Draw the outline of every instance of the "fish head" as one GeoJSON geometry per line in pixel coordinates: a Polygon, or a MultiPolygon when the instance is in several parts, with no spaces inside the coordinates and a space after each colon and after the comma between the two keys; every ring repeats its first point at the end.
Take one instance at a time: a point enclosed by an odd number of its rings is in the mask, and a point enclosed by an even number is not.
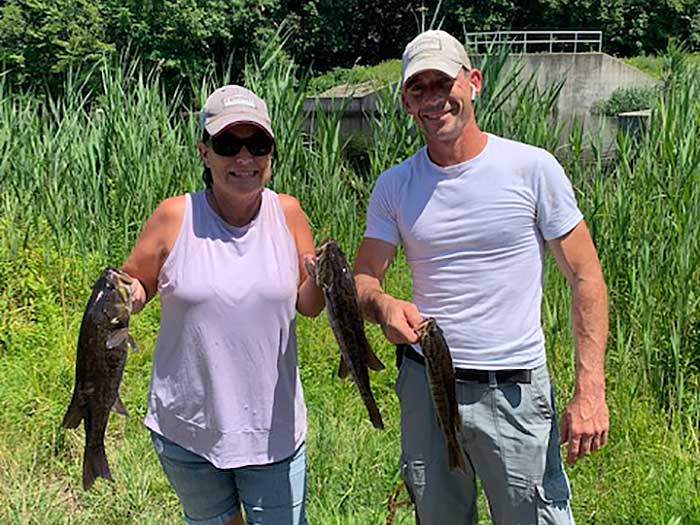
{"type": "Polygon", "coordinates": [[[349,269],[346,257],[335,240],[329,239],[322,243],[316,251],[316,281],[318,286],[325,289],[330,287],[338,275],[349,272],[349,269]]]}
{"type": "Polygon", "coordinates": [[[123,323],[127,321],[132,309],[132,290],[133,280],[129,275],[122,271],[113,267],[107,267],[103,271],[93,287],[93,292],[90,301],[90,308],[96,312],[102,312],[103,315],[107,315],[112,323],[119,322],[123,323]]]}
{"type": "Polygon", "coordinates": [[[421,322],[416,330],[418,334],[419,342],[422,348],[427,345],[425,343],[430,340],[441,330],[437,324],[436,320],[432,317],[428,317],[421,322]]]}

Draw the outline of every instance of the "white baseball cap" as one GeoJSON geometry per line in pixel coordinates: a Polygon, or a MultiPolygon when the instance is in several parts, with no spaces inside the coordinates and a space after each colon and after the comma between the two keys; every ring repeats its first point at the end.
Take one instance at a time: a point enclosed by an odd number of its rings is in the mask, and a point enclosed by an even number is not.
{"type": "Polygon", "coordinates": [[[251,91],[241,86],[235,85],[227,85],[217,89],[208,98],[201,112],[201,125],[213,137],[231,125],[247,123],[256,125],[265,131],[274,140],[269,114],[265,102],[251,91]]]}
{"type": "Polygon", "coordinates": [[[440,30],[429,30],[420,34],[406,45],[402,58],[402,85],[412,76],[422,71],[432,69],[441,71],[453,78],[456,78],[461,68],[471,69],[471,64],[464,45],[447,32],[440,30]]]}

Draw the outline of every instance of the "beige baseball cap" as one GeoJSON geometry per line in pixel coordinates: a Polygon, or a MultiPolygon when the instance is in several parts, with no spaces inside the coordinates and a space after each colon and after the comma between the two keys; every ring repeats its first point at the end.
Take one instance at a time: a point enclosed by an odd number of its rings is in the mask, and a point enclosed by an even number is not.
{"type": "Polygon", "coordinates": [[[208,98],[201,112],[201,125],[213,137],[231,125],[247,123],[256,125],[263,129],[270,137],[274,139],[268,110],[265,102],[251,91],[241,86],[235,85],[227,85],[217,89],[208,98]]]}
{"type": "Polygon", "coordinates": [[[420,34],[407,44],[402,57],[402,85],[412,76],[422,71],[432,69],[441,71],[453,78],[456,78],[461,68],[471,69],[471,64],[464,45],[447,32],[440,30],[429,30],[420,34]]]}

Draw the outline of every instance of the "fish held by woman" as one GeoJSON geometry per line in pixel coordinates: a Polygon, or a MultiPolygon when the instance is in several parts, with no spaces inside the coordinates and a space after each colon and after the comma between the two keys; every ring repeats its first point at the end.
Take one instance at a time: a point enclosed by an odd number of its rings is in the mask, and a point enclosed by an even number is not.
{"type": "Polygon", "coordinates": [[[341,350],[341,356],[338,374],[343,379],[350,373],[356,384],[367,409],[373,426],[378,429],[384,429],[382,418],[371,390],[368,369],[377,371],[385,368],[372,349],[366,337],[355,284],[345,255],[337,243],[331,238],[318,247],[315,276],[318,286],[323,290],[326,302],[326,309],[329,322],[341,350]]]}
{"type": "Polygon", "coordinates": [[[128,331],[129,319],[132,308],[132,278],[127,274],[110,266],[103,271],[94,285],[83,315],[78,341],[75,384],[71,401],[61,425],[66,428],[76,428],[83,420],[85,429],[85,445],[83,461],[83,489],[90,489],[98,476],[113,481],[105,453],[104,438],[110,410],[127,416],[126,410],[118,394],[129,348],[138,350],[128,331]]]}

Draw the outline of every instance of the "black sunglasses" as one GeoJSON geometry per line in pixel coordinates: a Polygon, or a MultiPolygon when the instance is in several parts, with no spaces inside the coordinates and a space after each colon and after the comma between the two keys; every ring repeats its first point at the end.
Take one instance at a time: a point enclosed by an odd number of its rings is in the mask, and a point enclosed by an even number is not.
{"type": "Polygon", "coordinates": [[[249,153],[254,156],[263,156],[267,155],[272,151],[274,143],[273,139],[263,132],[257,132],[246,138],[240,138],[228,133],[223,134],[211,137],[211,146],[215,153],[220,156],[229,157],[237,155],[241,150],[244,145],[249,153]]]}

